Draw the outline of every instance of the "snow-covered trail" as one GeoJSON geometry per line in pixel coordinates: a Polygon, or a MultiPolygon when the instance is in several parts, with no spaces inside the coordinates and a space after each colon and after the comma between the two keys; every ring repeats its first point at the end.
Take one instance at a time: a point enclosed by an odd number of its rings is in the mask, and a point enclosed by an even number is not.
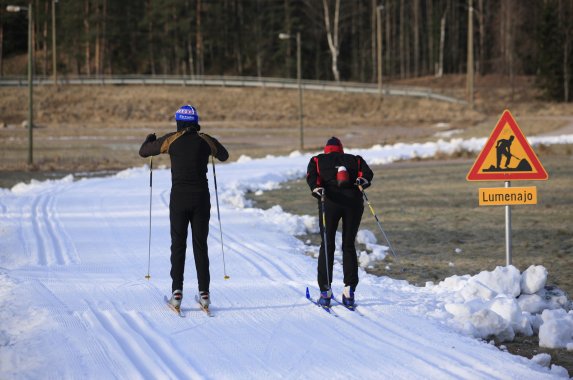
{"type": "MultiPolygon", "coordinates": [[[[555,377],[549,371],[524,358],[501,352],[495,347],[461,335],[434,321],[415,312],[415,307],[439,302],[426,290],[384,277],[379,278],[362,273],[357,297],[361,315],[336,306],[336,318],[309,303],[303,295],[307,285],[316,293],[316,260],[303,254],[306,247],[285,229],[285,225],[267,218],[264,211],[244,207],[243,191],[274,187],[278,182],[303,175],[309,157],[296,154],[254,161],[246,159],[218,167],[226,266],[230,279],[223,280],[223,262],[213,190],[210,238],[211,284],[214,318],[207,317],[192,301],[196,289],[195,268],[189,251],[183,308],[188,317],[179,318],[163,304],[163,296],[170,292],[168,203],[170,174],[166,169],[154,171],[152,210],[151,280],[143,279],[147,271],[149,204],[149,172],[144,168],[127,170],[112,177],[75,181],[71,178],[19,186],[0,193],[0,378],[130,378],[316,378],[327,376],[338,378],[454,379],[461,378],[538,379],[555,377]]],[[[337,263],[334,275],[334,291],[340,293],[342,286],[342,269],[337,263]]],[[[371,161],[391,160],[385,153],[359,152],[371,161]]],[[[409,154],[420,155],[418,146],[409,154]]]]}

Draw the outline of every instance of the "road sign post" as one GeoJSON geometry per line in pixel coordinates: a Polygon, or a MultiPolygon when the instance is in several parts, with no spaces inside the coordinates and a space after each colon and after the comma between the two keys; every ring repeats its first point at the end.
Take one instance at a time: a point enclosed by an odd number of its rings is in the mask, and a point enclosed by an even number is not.
{"type": "MultiPolygon", "coordinates": [[[[506,204],[505,209],[505,225],[506,247],[506,266],[512,265],[512,247],[511,224],[511,206],[506,204]]],[[[510,188],[510,181],[505,181],[505,188],[510,188]]]]}
{"type": "Polygon", "coordinates": [[[479,206],[505,205],[506,265],[511,265],[512,261],[511,210],[511,205],[528,204],[537,204],[537,192],[536,187],[511,188],[511,180],[548,180],[548,175],[510,112],[505,110],[466,177],[467,181],[497,181],[501,180],[505,182],[505,188],[479,189],[479,206]]]}

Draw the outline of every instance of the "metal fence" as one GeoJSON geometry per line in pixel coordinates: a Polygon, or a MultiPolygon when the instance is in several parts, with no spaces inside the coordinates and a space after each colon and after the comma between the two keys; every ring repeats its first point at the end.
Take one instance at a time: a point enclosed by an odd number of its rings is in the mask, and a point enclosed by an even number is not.
{"type": "MultiPolygon", "coordinates": [[[[121,76],[90,76],[58,77],[58,85],[162,85],[195,86],[244,87],[252,87],[298,89],[297,79],[263,77],[205,76],[191,76],[187,77],[175,76],[165,76],[123,75],[121,76]]],[[[301,85],[304,90],[340,92],[347,93],[381,94],[385,96],[402,96],[426,98],[453,103],[466,104],[465,100],[441,93],[436,92],[429,88],[422,87],[385,85],[380,90],[376,84],[372,84],[353,82],[336,82],[309,80],[302,80],[301,85]]],[[[28,86],[27,76],[0,78],[0,86],[28,86]]],[[[53,78],[46,76],[38,76],[34,78],[34,86],[54,84],[53,78]]]]}

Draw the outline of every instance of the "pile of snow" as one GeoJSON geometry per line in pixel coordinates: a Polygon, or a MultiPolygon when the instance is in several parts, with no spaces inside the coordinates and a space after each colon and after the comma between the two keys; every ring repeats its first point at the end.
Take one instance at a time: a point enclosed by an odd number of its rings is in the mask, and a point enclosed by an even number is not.
{"type": "Polygon", "coordinates": [[[553,310],[547,309],[541,314],[542,324],[539,329],[540,346],[550,348],[565,348],[569,351],[573,351],[573,312],[571,309],[568,313],[562,309],[553,310]]]}
{"type": "Polygon", "coordinates": [[[364,229],[359,231],[356,238],[356,242],[360,244],[364,244],[366,248],[366,251],[360,251],[358,254],[359,263],[360,267],[372,269],[376,262],[381,261],[385,259],[388,253],[388,247],[386,246],[377,244],[377,240],[373,232],[364,229]]]}
{"type": "Polygon", "coordinates": [[[521,274],[515,266],[499,267],[492,271],[484,271],[474,276],[453,276],[444,280],[436,286],[430,283],[425,286],[444,298],[443,308],[447,313],[432,310],[427,314],[442,320],[464,334],[483,339],[495,338],[499,341],[511,341],[517,335],[531,336],[538,333],[541,347],[573,349],[573,311],[565,311],[571,308],[571,303],[563,292],[557,289],[545,286],[548,274],[545,267],[532,265],[521,274]]]}

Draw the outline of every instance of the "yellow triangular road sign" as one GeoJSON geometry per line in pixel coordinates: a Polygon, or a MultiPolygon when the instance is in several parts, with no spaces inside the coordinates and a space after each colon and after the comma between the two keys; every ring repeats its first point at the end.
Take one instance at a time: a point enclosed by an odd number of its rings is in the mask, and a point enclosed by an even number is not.
{"type": "Polygon", "coordinates": [[[466,177],[468,181],[501,181],[524,180],[548,180],[548,175],[541,163],[533,151],[530,145],[511,114],[509,110],[505,110],[478,157],[466,177]]]}

